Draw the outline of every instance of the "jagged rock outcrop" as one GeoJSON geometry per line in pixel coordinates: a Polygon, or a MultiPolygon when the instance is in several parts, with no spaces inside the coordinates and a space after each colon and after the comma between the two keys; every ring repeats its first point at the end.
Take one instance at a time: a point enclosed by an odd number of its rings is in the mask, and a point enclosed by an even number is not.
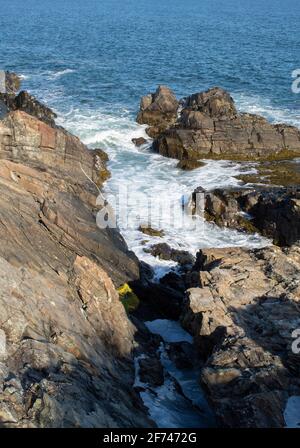
{"type": "Polygon", "coordinates": [[[12,72],[6,71],[5,74],[5,93],[12,94],[16,93],[20,88],[21,86],[21,79],[17,74],[12,72]]]}
{"type": "Polygon", "coordinates": [[[146,131],[150,137],[156,136],[176,121],[179,104],[173,92],[167,86],[159,86],[154,94],[149,94],[141,98],[140,109],[137,118],[137,122],[140,124],[147,124],[151,126],[146,131]]]}
{"type": "Polygon", "coordinates": [[[132,358],[135,329],[128,319],[115,287],[139,277],[138,260],[128,249],[117,229],[100,229],[96,224],[96,214],[103,209],[103,204],[97,205],[98,190],[95,184],[102,185],[101,170],[105,169],[105,158],[101,151],[89,151],[78,139],[61,128],[53,127],[20,110],[10,111],[0,122],[0,313],[0,427],[131,427],[152,425],[133,390],[134,374],[132,358]]]}
{"type": "Polygon", "coordinates": [[[152,105],[150,96],[144,97],[141,104],[141,108],[138,118],[138,123],[145,123],[156,127],[155,138],[153,145],[154,149],[164,156],[185,160],[185,159],[194,160],[205,158],[225,158],[237,160],[258,160],[290,158],[300,155],[300,132],[298,128],[282,124],[271,125],[263,116],[237,112],[234,102],[230,95],[222,89],[216,87],[204,92],[192,95],[183,102],[183,107],[174,123],[174,119],[168,120],[158,114],[153,122],[151,114],[145,113],[152,105]]]}
{"type": "Polygon", "coordinates": [[[205,387],[211,402],[222,425],[232,427],[284,427],[284,409],[289,396],[300,395],[300,357],[292,351],[292,332],[300,326],[300,247],[296,246],[283,250],[273,246],[264,249],[250,250],[240,248],[208,249],[199,252],[194,274],[197,274],[200,287],[188,289],[184,309],[181,318],[184,327],[194,335],[200,356],[206,360],[201,376],[201,382],[205,387]]]}
{"type": "Polygon", "coordinates": [[[155,257],[157,257],[163,260],[171,260],[177,263],[182,266],[192,266],[195,260],[193,256],[187,251],[172,248],[166,243],[159,243],[153,245],[148,249],[144,249],[144,251],[149,253],[155,257]]]}
{"type": "Polygon", "coordinates": [[[21,79],[14,73],[6,72],[5,85],[5,91],[0,93],[0,119],[4,117],[8,112],[19,110],[23,111],[39,119],[52,127],[55,127],[55,120],[57,116],[52,110],[40,102],[26,91],[21,91],[18,95],[17,93],[21,86],[21,79]]]}
{"type": "Polygon", "coordinates": [[[233,188],[227,189],[216,189],[212,191],[205,191],[200,187],[193,192],[191,204],[195,208],[196,193],[203,194],[204,216],[207,220],[215,222],[218,225],[237,229],[242,231],[253,232],[259,232],[265,236],[272,239],[274,243],[280,246],[289,246],[300,240],[300,189],[296,187],[294,188],[266,188],[244,189],[233,188]]]}

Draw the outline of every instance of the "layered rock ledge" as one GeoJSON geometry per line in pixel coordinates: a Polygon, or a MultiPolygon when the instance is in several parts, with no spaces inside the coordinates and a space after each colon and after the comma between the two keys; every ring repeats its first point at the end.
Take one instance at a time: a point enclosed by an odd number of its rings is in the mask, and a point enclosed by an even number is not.
{"type": "Polygon", "coordinates": [[[31,114],[17,108],[8,108],[0,121],[0,303],[0,427],[142,427],[152,425],[132,387],[134,381],[133,356],[135,327],[129,321],[115,287],[139,277],[138,260],[128,249],[117,229],[99,229],[96,224],[97,201],[105,167],[105,157],[101,151],[91,152],[77,138],[60,128],[39,118],[40,105],[35,99],[31,104],[31,114]]]}
{"type": "Polygon", "coordinates": [[[185,305],[181,318],[183,326],[194,335],[200,357],[206,361],[201,374],[201,382],[205,388],[221,425],[229,427],[285,427],[284,412],[288,397],[300,395],[300,356],[292,351],[293,331],[300,327],[300,250],[298,245],[284,250],[273,246],[265,249],[251,250],[238,248],[218,249],[209,249],[199,252],[197,262],[192,275],[196,286],[187,291],[185,305]]]}
{"type": "Polygon", "coordinates": [[[178,102],[171,90],[165,87],[159,87],[155,94],[148,95],[142,99],[137,121],[151,126],[147,131],[150,136],[155,138],[153,144],[154,149],[164,156],[180,159],[196,160],[206,158],[244,160],[271,160],[292,158],[300,155],[300,132],[298,128],[284,124],[271,124],[263,117],[252,114],[238,112],[231,96],[221,88],[216,87],[204,92],[194,94],[178,102]]]}

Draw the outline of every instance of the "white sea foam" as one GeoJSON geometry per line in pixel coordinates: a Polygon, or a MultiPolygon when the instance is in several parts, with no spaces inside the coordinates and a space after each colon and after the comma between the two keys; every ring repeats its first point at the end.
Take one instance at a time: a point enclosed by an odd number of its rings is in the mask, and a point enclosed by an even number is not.
{"type": "Polygon", "coordinates": [[[65,75],[68,74],[75,72],[75,70],[74,69],[70,69],[69,68],[55,72],[52,72],[49,76],[50,79],[55,79],[60,78],[60,77],[65,75]]]}
{"type": "Polygon", "coordinates": [[[30,75],[20,74],[18,75],[21,80],[29,80],[30,79],[30,75]]]}
{"type": "Polygon", "coordinates": [[[101,111],[72,109],[68,113],[59,119],[59,123],[77,135],[87,144],[91,147],[100,147],[106,150],[110,157],[109,167],[112,172],[112,176],[105,186],[105,193],[112,204],[119,193],[119,186],[127,190],[129,199],[127,205],[125,221],[120,212],[118,223],[130,249],[134,251],[138,257],[152,265],[158,278],[174,267],[176,263],[157,259],[145,251],[152,243],[165,242],[176,248],[188,250],[195,255],[200,248],[237,246],[260,247],[267,245],[269,241],[258,235],[249,235],[225,228],[220,228],[199,218],[183,216],[182,203],[187,201],[194,189],[199,186],[209,189],[241,185],[236,176],[240,173],[256,173],[255,164],[246,164],[227,161],[205,161],[205,166],[188,173],[176,168],[177,161],[152,152],[149,145],[139,150],[132,142],[132,138],[140,136],[147,138],[145,131],[145,126],[140,126],[133,121],[128,112],[121,108],[115,109],[110,113],[101,111]],[[138,230],[140,224],[149,222],[149,204],[144,198],[151,198],[154,205],[151,209],[151,226],[164,230],[166,236],[162,238],[146,236],[138,230]],[[169,203],[171,198],[173,202],[172,219],[170,219],[170,209],[161,206],[169,203]]]}
{"type": "Polygon", "coordinates": [[[273,105],[269,99],[256,95],[249,95],[242,93],[232,94],[235,100],[238,107],[239,111],[251,113],[263,116],[271,122],[274,123],[286,123],[300,128],[300,109],[293,109],[277,107],[273,105]]]}

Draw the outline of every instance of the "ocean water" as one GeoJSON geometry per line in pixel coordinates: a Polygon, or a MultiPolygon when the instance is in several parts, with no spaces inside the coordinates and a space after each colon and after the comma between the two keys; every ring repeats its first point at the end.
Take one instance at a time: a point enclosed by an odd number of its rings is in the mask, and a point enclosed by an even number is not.
{"type": "MultiPolygon", "coordinates": [[[[139,150],[131,142],[132,137],[145,136],[145,127],[135,124],[135,118],[141,96],[155,89],[158,84],[169,85],[179,98],[217,85],[228,90],[235,99],[239,110],[261,114],[273,122],[286,122],[300,127],[300,95],[292,92],[292,72],[300,67],[300,0],[54,0],[0,0],[0,68],[15,71],[22,75],[24,87],[57,112],[59,123],[78,136],[91,148],[101,147],[109,153],[112,177],[105,186],[105,193],[113,204],[121,186],[127,195],[122,207],[117,208],[119,226],[129,246],[141,258],[153,265],[158,278],[171,268],[175,268],[174,263],[159,261],[144,252],[144,248],[162,239],[147,237],[138,230],[138,224],[148,220],[149,202],[145,198],[152,198],[152,224],[165,231],[164,240],[174,247],[187,249],[194,253],[201,247],[241,245],[251,247],[264,246],[270,242],[257,235],[248,236],[237,232],[218,228],[202,220],[184,216],[182,209],[195,187],[201,186],[208,188],[238,185],[237,173],[255,171],[255,164],[241,164],[224,161],[207,161],[205,166],[188,174],[176,168],[176,161],[151,153],[151,141],[139,150]],[[164,206],[172,198],[172,221],[169,212],[164,206]]],[[[172,381],[163,399],[167,408],[174,399],[172,381]]],[[[178,412],[173,415],[173,424],[177,426],[180,412],[185,415],[185,404],[177,402],[178,412]]],[[[151,401],[152,411],[161,418],[161,402],[151,401]]]]}
{"type": "MultiPolygon", "coordinates": [[[[257,236],[246,236],[233,231],[218,229],[208,223],[189,221],[181,227],[182,213],[180,206],[198,185],[208,188],[239,184],[234,176],[242,170],[254,171],[256,166],[245,166],[228,162],[207,162],[206,166],[191,173],[184,173],[176,168],[176,162],[152,153],[147,146],[140,150],[136,149],[130,139],[144,134],[144,128],[134,122],[141,96],[162,84],[170,86],[179,97],[217,85],[229,90],[235,98],[239,109],[264,115],[272,121],[300,125],[299,95],[293,94],[291,72],[300,67],[299,52],[300,33],[299,29],[300,9],[297,0],[272,0],[214,0],[166,0],[162,1],[132,0],[87,0],[41,1],[1,0],[0,30],[0,67],[22,73],[23,86],[55,110],[59,117],[58,122],[77,135],[92,148],[101,146],[110,154],[112,178],[106,185],[106,194],[112,199],[118,196],[120,184],[127,189],[128,204],[126,211],[127,220],[119,220],[118,224],[130,248],[156,268],[159,277],[173,264],[156,260],[144,253],[144,248],[156,240],[147,238],[137,230],[141,222],[149,220],[147,196],[158,202],[150,223],[165,230],[165,241],[176,247],[186,248],[194,253],[201,247],[239,245],[260,246],[268,243],[257,236]],[[162,213],[160,205],[169,201],[172,195],[173,222],[167,207],[162,213]]],[[[124,210],[118,210],[118,218],[123,218],[124,210]]]]}
{"type": "Polygon", "coordinates": [[[30,0],[0,0],[0,67],[22,73],[23,86],[59,113],[58,122],[77,135],[92,148],[103,147],[111,158],[110,166],[113,176],[106,186],[106,193],[112,201],[119,195],[120,184],[127,192],[127,209],[117,209],[120,228],[131,249],[158,269],[160,275],[173,264],[161,262],[144,253],[144,248],[154,242],[137,230],[140,223],[149,221],[149,198],[158,203],[152,207],[151,224],[165,230],[165,241],[176,247],[186,248],[195,253],[200,247],[241,245],[260,246],[269,243],[258,236],[246,236],[233,231],[219,229],[200,220],[189,220],[181,225],[183,214],[180,204],[186,200],[196,186],[211,188],[239,184],[234,175],[255,170],[255,165],[208,161],[206,166],[188,174],[176,169],[176,162],[152,153],[147,145],[139,150],[131,142],[132,137],[145,136],[144,127],[134,123],[141,96],[162,84],[170,86],[179,97],[218,85],[230,91],[241,110],[258,113],[275,122],[282,121],[300,126],[300,96],[292,92],[292,71],[300,67],[300,9],[298,0],[185,0],[66,0],[62,1],[30,0]],[[172,221],[168,209],[161,211],[172,196],[172,221]]]}

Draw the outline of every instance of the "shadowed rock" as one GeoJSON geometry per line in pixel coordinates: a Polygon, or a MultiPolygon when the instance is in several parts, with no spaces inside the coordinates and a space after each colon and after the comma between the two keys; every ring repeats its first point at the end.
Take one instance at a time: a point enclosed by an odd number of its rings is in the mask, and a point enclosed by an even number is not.
{"type": "Polygon", "coordinates": [[[299,380],[300,364],[299,357],[292,352],[292,332],[300,326],[299,298],[300,294],[300,250],[297,245],[285,251],[273,246],[265,249],[251,250],[238,248],[216,249],[207,249],[198,254],[197,267],[195,267],[201,287],[188,290],[184,310],[181,317],[184,327],[194,335],[199,355],[207,361],[201,375],[201,381],[208,393],[212,404],[222,425],[232,427],[283,427],[285,406],[289,395],[300,395],[300,384],[299,380]]]}
{"type": "Polygon", "coordinates": [[[205,192],[201,187],[193,192],[191,205],[195,208],[195,203],[196,193],[201,192],[204,197],[204,215],[207,220],[215,222],[218,225],[237,229],[241,231],[254,232],[259,232],[269,238],[273,239],[274,244],[281,246],[289,246],[300,240],[300,192],[299,188],[257,188],[253,190],[247,189],[217,189],[205,192]]]}
{"type": "Polygon", "coordinates": [[[181,265],[188,265],[192,266],[195,260],[193,256],[187,251],[175,249],[171,248],[168,244],[164,243],[160,243],[151,246],[150,249],[144,249],[145,252],[148,252],[155,257],[157,257],[163,260],[171,260],[181,265]]]}

